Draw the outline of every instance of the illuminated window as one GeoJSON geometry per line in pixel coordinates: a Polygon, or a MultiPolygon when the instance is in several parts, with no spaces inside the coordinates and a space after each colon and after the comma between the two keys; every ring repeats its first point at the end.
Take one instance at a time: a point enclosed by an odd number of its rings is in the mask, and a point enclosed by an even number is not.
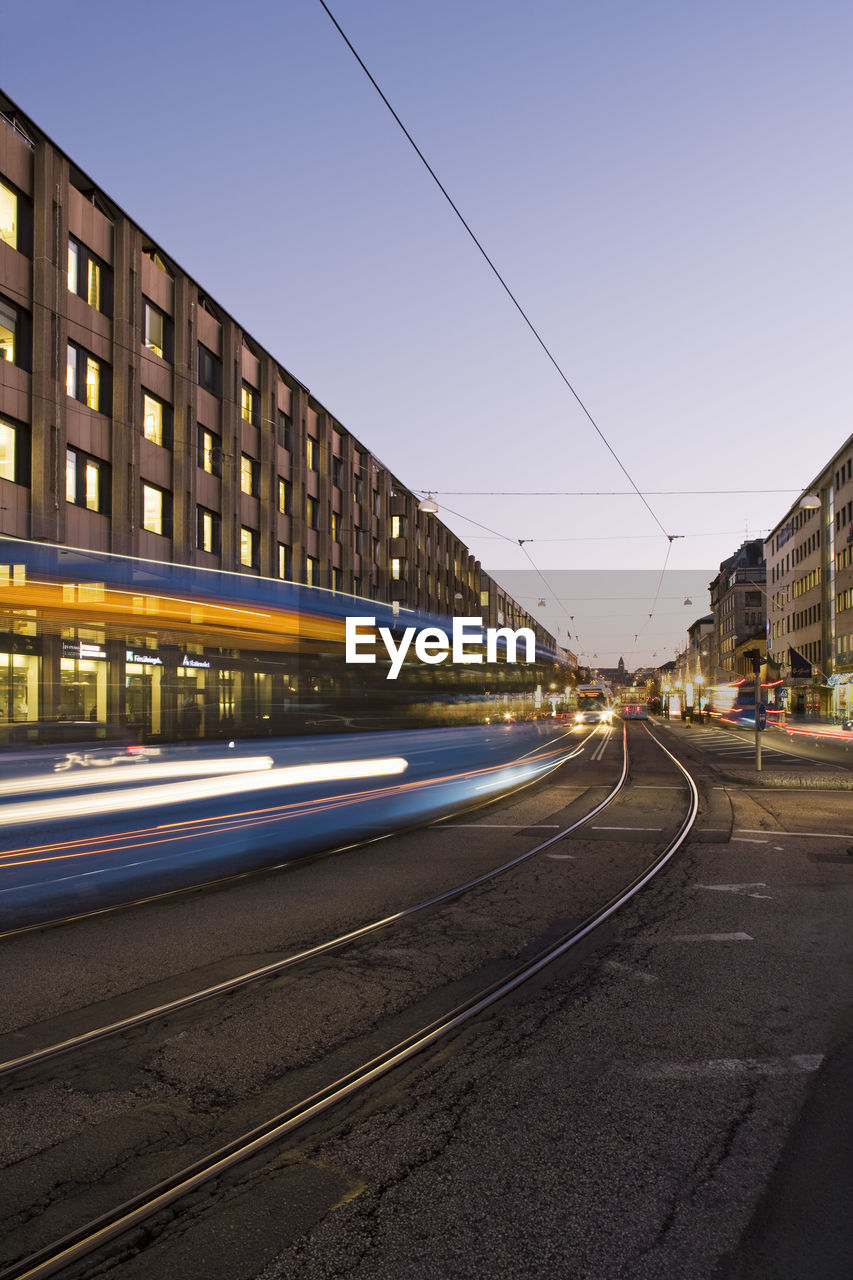
{"type": "Polygon", "coordinates": [[[67,396],[76,397],[77,379],[77,349],[70,344],[67,346],[67,371],[66,382],[67,396]]]}
{"type": "Polygon", "coordinates": [[[67,449],[66,454],[66,501],[70,503],[76,504],[77,500],[77,455],[75,450],[71,449],[67,449]]]}
{"type": "Polygon", "coordinates": [[[317,558],[306,556],[306,583],[311,586],[318,585],[319,569],[317,558]]]}
{"type": "Polygon", "coordinates": [[[259,425],[259,399],[257,393],[250,387],[243,383],[241,390],[241,415],[244,420],[255,425],[259,425]]]}
{"type": "Polygon", "coordinates": [[[197,507],[197,545],[199,549],[211,554],[219,555],[221,546],[221,517],[216,513],[201,507],[197,507]]]}
{"type": "Polygon", "coordinates": [[[338,543],[340,540],[340,533],[339,518],[338,514],[333,512],[331,515],[331,537],[333,542],[338,543]]]}
{"type": "Polygon", "coordinates": [[[290,580],[292,576],[291,563],[291,550],[289,546],[280,543],[278,546],[278,577],[285,580],[290,580]]]}
{"type": "Polygon", "coordinates": [[[315,530],[318,526],[318,501],[309,495],[306,499],[306,522],[308,527],[315,530]]]}
{"type": "Polygon", "coordinates": [[[84,245],[72,238],[68,241],[67,283],[69,292],[82,296],[90,306],[106,314],[112,314],[112,270],[84,245]]]}
{"type": "Polygon", "coordinates": [[[246,454],[241,454],[241,470],[240,475],[241,491],[246,494],[251,495],[256,495],[257,491],[257,471],[258,467],[256,462],[246,454]]]}
{"type": "Polygon", "coordinates": [[[306,465],[309,470],[316,470],[317,464],[317,441],[310,435],[306,437],[306,465]]]}
{"type": "Polygon", "coordinates": [[[391,576],[393,580],[399,580],[401,575],[401,562],[399,558],[392,558],[391,563],[391,576]]]}
{"type": "Polygon", "coordinates": [[[16,194],[0,182],[0,239],[15,249],[19,248],[18,241],[18,199],[16,194]]]}
{"type": "Polygon", "coordinates": [[[66,387],[68,395],[83,402],[96,411],[105,411],[109,404],[110,397],[109,378],[109,367],[74,344],[69,343],[67,347],[66,387]]]}
{"type": "Polygon", "coordinates": [[[87,460],[85,466],[85,505],[87,509],[94,511],[100,511],[100,470],[98,464],[92,460],[87,460]]]}
{"type": "Polygon", "coordinates": [[[246,527],[241,527],[240,534],[240,563],[245,566],[250,567],[254,567],[255,563],[256,543],[256,535],[254,531],[246,527]]]}
{"type": "Polygon", "coordinates": [[[220,438],[205,428],[199,426],[198,433],[198,465],[209,474],[217,476],[221,475],[221,461],[222,455],[220,438]]]}
{"type": "Polygon", "coordinates": [[[69,241],[68,252],[68,271],[67,275],[69,292],[78,293],[79,275],[79,256],[80,258],[79,246],[73,241],[69,241]]]}
{"type": "Polygon", "coordinates": [[[101,266],[90,257],[87,266],[87,300],[90,306],[100,310],[101,308],[101,266]]]}
{"type": "Polygon", "coordinates": [[[290,486],[287,480],[280,477],[278,480],[278,509],[280,513],[289,515],[291,511],[291,501],[290,486]]]}
{"type": "Polygon", "coordinates": [[[20,310],[0,296],[0,359],[26,369],[30,368],[29,355],[30,346],[29,337],[29,313],[20,310]]]}
{"type": "Polygon", "coordinates": [[[158,445],[162,445],[163,439],[162,403],[145,393],[143,399],[143,415],[144,435],[146,439],[158,445]]]}
{"type": "Polygon", "coordinates": [[[69,447],[66,452],[65,487],[66,502],[104,514],[109,510],[110,469],[108,464],[90,456],[77,449],[69,447]]]}
{"type": "Polygon", "coordinates": [[[161,311],[148,301],[144,301],[144,346],[154,354],[162,358],[166,358],[166,341],[167,319],[161,311]]]}
{"type": "Polygon", "coordinates": [[[88,407],[98,411],[100,405],[100,365],[93,357],[86,357],[86,403],[88,407]]]}
{"type": "Polygon", "coordinates": [[[0,420],[0,478],[15,481],[16,477],[16,454],[17,436],[16,427],[0,420]]]}
{"type": "Polygon", "coordinates": [[[142,527],[146,530],[153,533],[163,535],[165,531],[165,495],[162,490],[144,482],[142,488],[142,500],[143,510],[142,527]]]}
{"type": "Polygon", "coordinates": [[[480,591],[480,604],[481,608],[486,608],[489,604],[489,591],[486,589],[480,591]]]}

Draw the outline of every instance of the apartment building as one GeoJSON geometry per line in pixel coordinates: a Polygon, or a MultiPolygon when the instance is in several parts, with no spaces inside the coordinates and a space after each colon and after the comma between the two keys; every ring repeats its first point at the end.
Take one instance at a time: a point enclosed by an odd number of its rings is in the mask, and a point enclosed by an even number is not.
{"type": "Polygon", "coordinates": [[[853,439],[851,435],[772,530],[765,543],[768,602],[768,651],[774,664],[778,664],[787,689],[790,708],[794,714],[850,716],[853,673],[853,439]]]}
{"type": "Polygon", "coordinates": [[[743,648],[757,645],[763,653],[765,646],[766,620],[766,571],[763,540],[753,539],[743,543],[736,553],[719,564],[719,572],[709,585],[713,622],[713,629],[709,644],[710,649],[708,678],[712,683],[729,673],[736,675],[752,674],[751,662],[743,657],[743,648]]]}
{"type": "MultiPolygon", "coordinates": [[[[267,351],[9,100],[0,94],[0,536],[315,587],[437,615],[483,616],[486,625],[531,626],[544,648],[571,662],[548,633],[494,584],[462,542],[273,355],[267,351]]],[[[0,666],[6,661],[8,695],[0,719],[35,718],[58,705],[57,684],[87,685],[80,663],[104,659],[106,638],[97,626],[64,628],[48,672],[40,627],[15,617],[5,640],[0,634],[0,666]]],[[[124,653],[152,653],[159,637],[140,627],[109,659],[120,665],[104,686],[122,688],[124,653]]],[[[93,709],[100,716],[110,700],[95,691],[93,709]]]]}

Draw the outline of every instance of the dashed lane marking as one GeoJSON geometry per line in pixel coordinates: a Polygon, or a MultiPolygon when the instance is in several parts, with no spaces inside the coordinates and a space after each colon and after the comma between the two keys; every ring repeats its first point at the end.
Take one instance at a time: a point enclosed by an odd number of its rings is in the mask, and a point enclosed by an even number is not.
{"type": "Polygon", "coordinates": [[[681,935],[674,937],[673,941],[680,942],[732,942],[751,941],[755,939],[746,932],[736,932],[734,933],[714,933],[694,935],[681,935]]]}
{"type": "Polygon", "coordinates": [[[688,1080],[718,1078],[775,1076],[808,1073],[818,1070],[824,1059],[824,1054],[795,1054],[787,1057],[778,1057],[767,1059],[716,1059],[687,1063],[660,1063],[638,1068],[634,1074],[645,1079],[675,1079],[688,1080]]]}
{"type": "Polygon", "coordinates": [[[727,892],[762,899],[768,898],[772,896],[748,891],[768,887],[764,881],[742,884],[695,884],[693,888],[719,892],[727,892]]]}

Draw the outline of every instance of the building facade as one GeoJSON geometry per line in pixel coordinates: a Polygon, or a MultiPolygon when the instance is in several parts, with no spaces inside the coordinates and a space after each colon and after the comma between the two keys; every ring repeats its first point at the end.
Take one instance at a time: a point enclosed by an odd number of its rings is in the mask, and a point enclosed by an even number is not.
{"type": "Polygon", "coordinates": [[[772,530],[765,543],[769,605],[767,643],[770,658],[781,673],[791,714],[851,717],[850,685],[853,680],[853,439],[851,435],[772,530]]]}
{"type": "MultiPolygon", "coordinates": [[[[478,616],[489,626],[529,626],[563,665],[574,658],[494,583],[460,540],[306,389],[24,115],[0,94],[0,536],[127,558],[304,585],[340,593],[370,601],[441,616],[478,616]]],[[[69,714],[105,718],[113,714],[108,688],[139,680],[150,719],[155,650],[176,642],[142,620],[110,639],[93,614],[91,625],[58,625],[50,635],[24,611],[6,611],[6,694],[0,721],[69,714]],[[108,642],[115,671],[108,678],[92,666],[106,660],[108,642]]],[[[187,633],[176,650],[206,662],[187,633]]],[[[193,676],[195,692],[207,669],[198,665],[193,676]]]]}
{"type": "Polygon", "coordinates": [[[764,652],[766,629],[766,571],[763,540],[755,539],[743,543],[736,553],[721,563],[718,574],[709,585],[714,628],[710,640],[709,677],[711,683],[729,673],[740,676],[752,673],[752,666],[742,657],[744,646],[757,645],[764,652]]]}

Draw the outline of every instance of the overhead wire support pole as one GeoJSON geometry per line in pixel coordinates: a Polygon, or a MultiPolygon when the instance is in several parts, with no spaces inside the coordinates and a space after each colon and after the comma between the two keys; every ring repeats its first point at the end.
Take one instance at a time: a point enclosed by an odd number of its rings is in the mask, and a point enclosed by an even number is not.
{"type": "Polygon", "coordinates": [[[318,0],[327,15],[444,197],[541,348],[606,448],[664,536],[672,539],[644,495],[599,427],[557,360],[548,347],[457,206],[431,166],[330,9],[325,0],[318,0]]]}

